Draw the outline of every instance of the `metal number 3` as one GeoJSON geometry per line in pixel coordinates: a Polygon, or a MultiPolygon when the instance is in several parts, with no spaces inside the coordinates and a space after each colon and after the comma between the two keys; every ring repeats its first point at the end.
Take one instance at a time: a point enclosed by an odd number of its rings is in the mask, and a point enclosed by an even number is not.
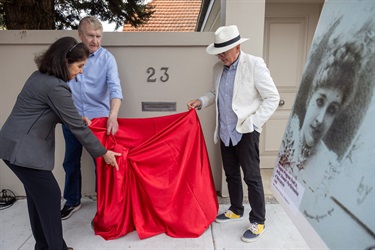
{"type": "Polygon", "coordinates": [[[167,73],[169,68],[167,67],[163,67],[162,66],[161,71],[164,71],[164,75],[160,77],[160,80],[163,82],[167,82],[169,78],[169,74],[167,73]]]}
{"type": "MultiPolygon", "coordinates": [[[[149,75],[147,79],[147,82],[156,82],[157,78],[153,76],[155,76],[155,69],[153,67],[149,67],[147,70],[147,72],[149,75]]],[[[165,82],[167,82],[169,80],[168,67],[161,67],[161,69],[159,70],[163,71],[163,75],[160,77],[160,81],[165,82]]]]}

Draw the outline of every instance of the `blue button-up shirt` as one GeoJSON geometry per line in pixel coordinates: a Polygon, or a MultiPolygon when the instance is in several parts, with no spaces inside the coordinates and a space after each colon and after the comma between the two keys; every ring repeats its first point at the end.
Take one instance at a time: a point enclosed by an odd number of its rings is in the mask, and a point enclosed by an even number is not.
{"type": "Polygon", "coordinates": [[[113,55],[109,51],[102,47],[99,48],[99,49],[90,55],[84,67],[83,74],[79,74],[76,78],[68,82],[68,84],[72,91],[73,100],[77,108],[80,115],[86,116],[90,119],[100,117],[108,117],[110,110],[110,100],[116,98],[123,99],[122,90],[116,61],[113,55]]]}
{"type": "Polygon", "coordinates": [[[237,59],[230,67],[224,66],[219,85],[218,94],[219,123],[219,128],[220,138],[226,146],[229,146],[231,140],[233,146],[237,145],[243,135],[236,130],[236,126],[238,119],[232,108],[232,104],[234,83],[239,57],[237,59]]]}

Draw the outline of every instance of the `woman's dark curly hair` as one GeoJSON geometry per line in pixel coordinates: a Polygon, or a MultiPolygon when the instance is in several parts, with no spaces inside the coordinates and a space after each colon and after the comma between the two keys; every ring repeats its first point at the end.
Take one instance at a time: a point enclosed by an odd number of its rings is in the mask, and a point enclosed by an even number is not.
{"type": "Polygon", "coordinates": [[[332,49],[326,52],[326,54],[322,59],[322,63],[319,68],[315,77],[311,91],[313,92],[320,88],[334,89],[340,92],[343,96],[341,106],[343,108],[350,103],[356,92],[356,84],[358,76],[358,73],[361,67],[361,63],[363,58],[362,47],[357,41],[353,42],[347,42],[343,44],[339,44],[337,38],[332,45],[332,49]]]}
{"type": "Polygon", "coordinates": [[[86,45],[82,43],[78,43],[76,39],[72,37],[62,37],[56,41],[43,53],[41,55],[37,55],[34,59],[40,72],[55,76],[61,79],[66,82],[72,79],[71,78],[69,70],[68,65],[76,62],[83,61],[87,59],[89,55],[89,50],[86,45]]]}

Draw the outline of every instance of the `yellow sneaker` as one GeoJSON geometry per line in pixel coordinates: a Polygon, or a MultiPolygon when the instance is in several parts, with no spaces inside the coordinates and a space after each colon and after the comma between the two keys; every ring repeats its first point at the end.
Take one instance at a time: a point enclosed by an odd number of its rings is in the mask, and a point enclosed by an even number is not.
{"type": "Polygon", "coordinates": [[[242,241],[250,243],[256,241],[265,230],[265,225],[263,224],[254,223],[250,223],[250,227],[246,230],[241,239],[242,239],[242,241]]]}
{"type": "Polygon", "coordinates": [[[241,220],[243,219],[243,215],[238,215],[234,213],[230,210],[225,211],[227,212],[221,214],[216,217],[215,221],[219,223],[223,223],[231,221],[236,221],[241,220]]]}

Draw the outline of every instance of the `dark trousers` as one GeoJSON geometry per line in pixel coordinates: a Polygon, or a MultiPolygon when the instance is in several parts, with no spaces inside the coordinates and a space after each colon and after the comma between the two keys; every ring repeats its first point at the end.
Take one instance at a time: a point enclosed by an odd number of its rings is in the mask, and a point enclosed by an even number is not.
{"type": "Polygon", "coordinates": [[[265,220],[265,202],[263,185],[260,171],[259,148],[259,138],[260,134],[258,132],[254,131],[255,132],[243,134],[239,143],[235,147],[231,143],[227,148],[221,140],[221,151],[223,166],[225,173],[231,205],[229,209],[235,213],[241,215],[244,213],[243,198],[243,192],[241,176],[241,167],[244,174],[244,180],[248,189],[248,197],[251,208],[249,215],[250,223],[257,223],[264,224],[265,220]]]}
{"type": "Polygon", "coordinates": [[[58,184],[51,171],[45,171],[22,167],[12,164],[8,161],[4,161],[20,180],[23,184],[26,192],[27,203],[30,222],[33,234],[36,241],[35,250],[66,250],[67,248],[66,244],[63,238],[61,217],[60,210],[61,193],[58,184]]]}
{"type": "MultiPolygon", "coordinates": [[[[65,205],[69,206],[73,206],[77,205],[81,203],[82,191],[82,184],[81,163],[81,159],[83,148],[82,144],[79,141],[66,125],[62,124],[62,128],[65,141],[65,154],[63,163],[63,167],[66,173],[65,178],[64,193],[63,191],[64,198],[66,201],[65,205]]],[[[96,174],[96,163],[94,157],[93,159],[95,170],[95,176],[96,174]]],[[[95,183],[95,193],[97,190],[96,181],[95,183]]]]}
{"type": "Polygon", "coordinates": [[[83,148],[81,144],[67,126],[63,124],[62,128],[65,141],[65,155],[63,163],[63,167],[66,173],[65,177],[64,194],[64,198],[66,201],[65,205],[72,206],[78,205],[81,201],[82,180],[81,169],[81,160],[82,152],[83,148]]]}

